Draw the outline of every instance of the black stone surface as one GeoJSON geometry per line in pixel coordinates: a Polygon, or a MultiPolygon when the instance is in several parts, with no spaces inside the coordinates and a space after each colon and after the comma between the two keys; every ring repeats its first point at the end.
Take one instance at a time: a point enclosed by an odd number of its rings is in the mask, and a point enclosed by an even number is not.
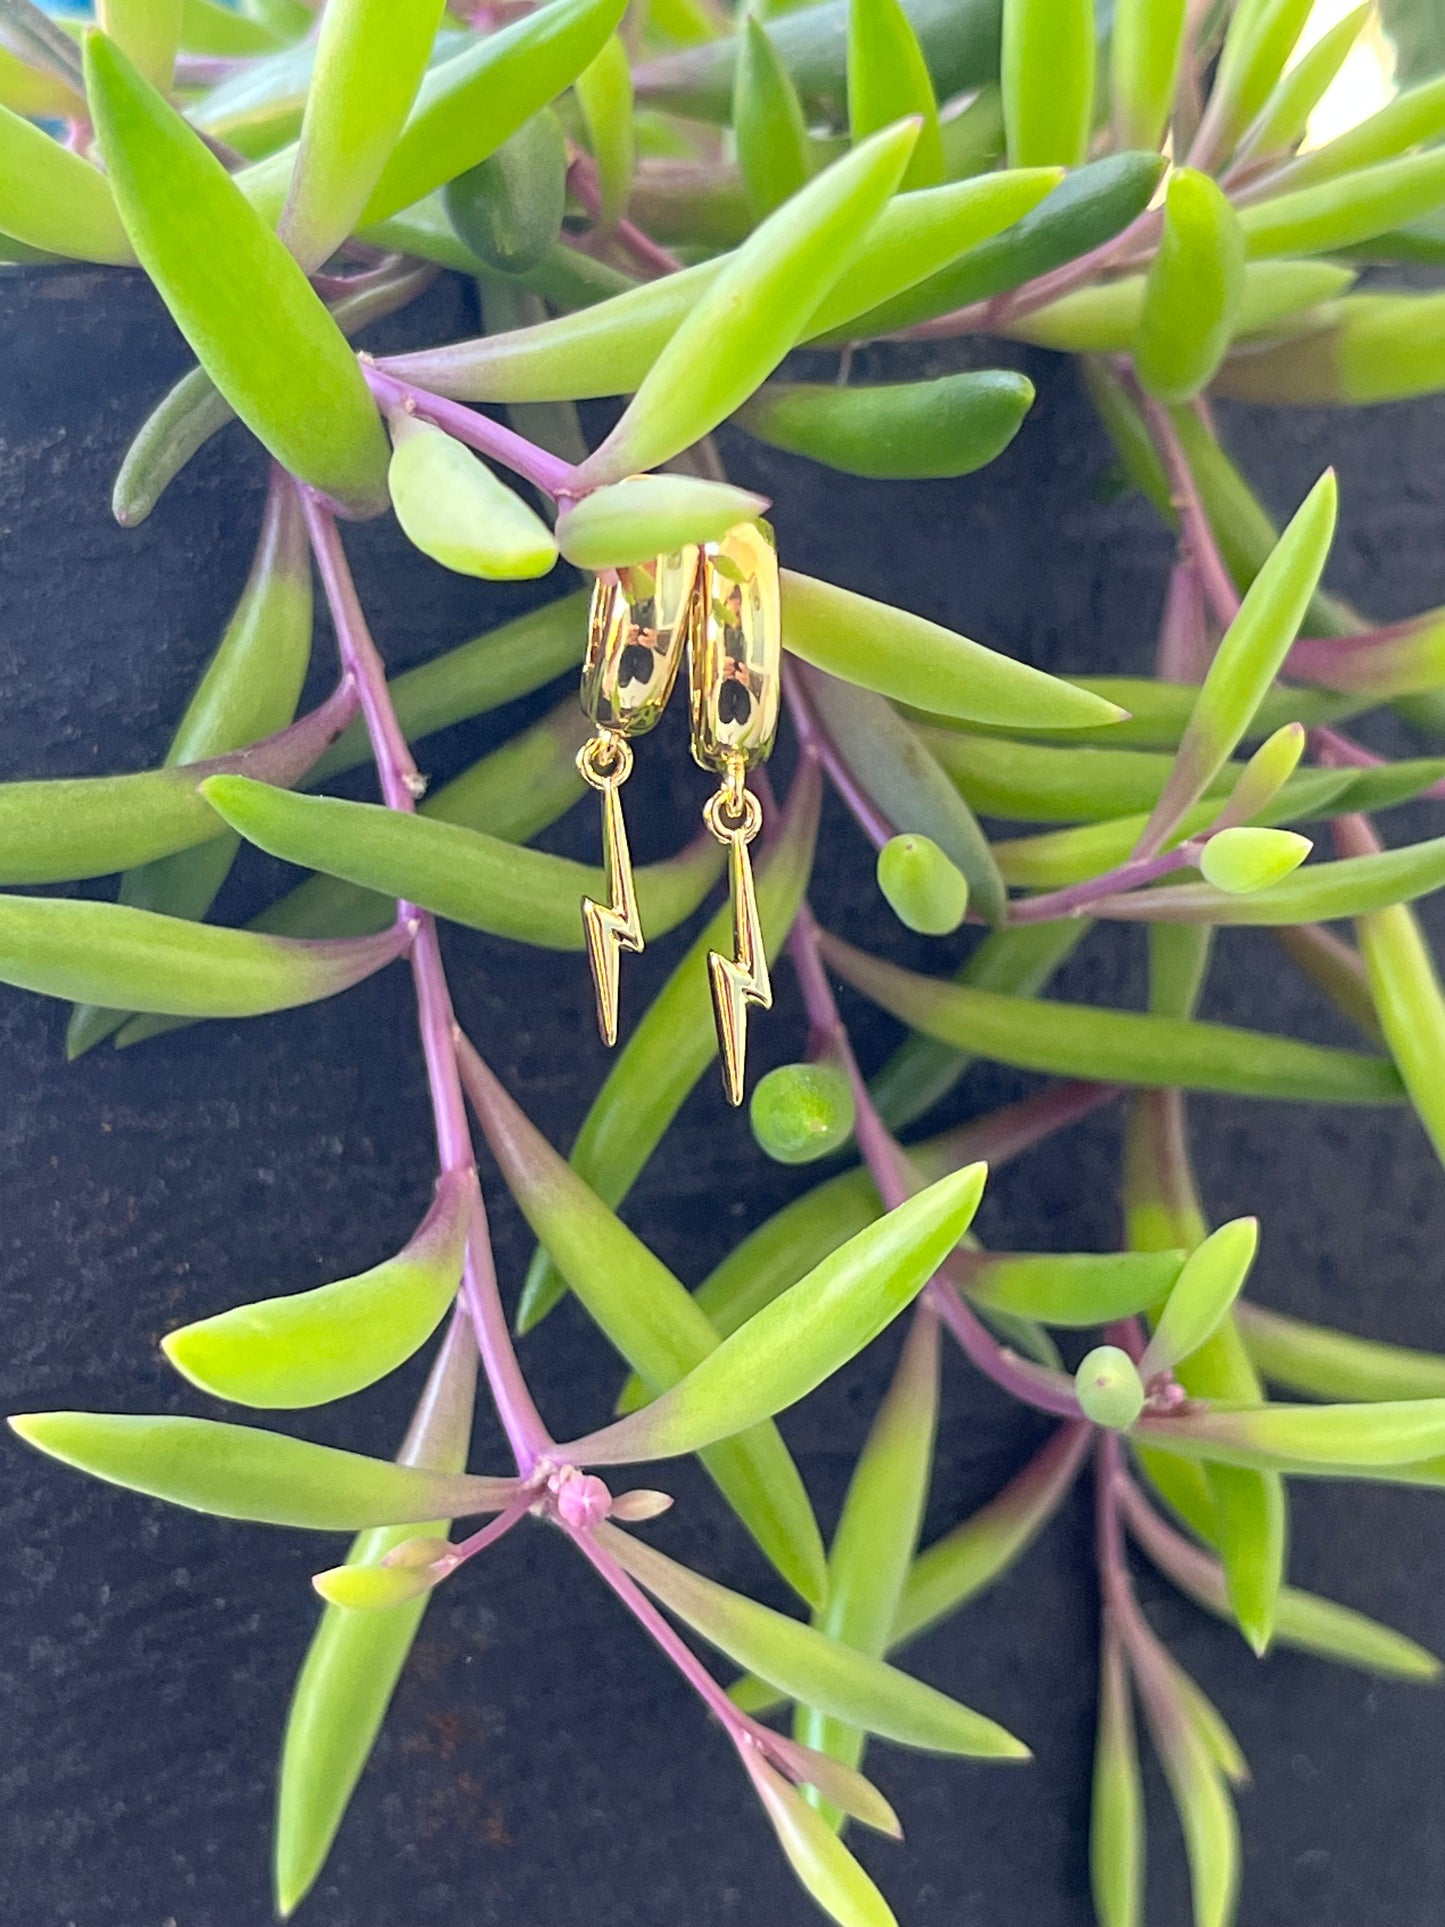
{"type": "MultiPolygon", "coordinates": [[[[211,1412],[164,1368],[155,1341],[168,1326],[269,1290],[315,1285],[395,1249],[423,1208],[431,1169],[423,1086],[405,973],[393,970],[341,1001],[245,1025],[214,1025],[65,1067],[60,1006],[0,994],[0,1268],[3,1410],[64,1407],[211,1412]]],[[[273,1765],[290,1682],[316,1616],[307,1576],[336,1557],[336,1541],[206,1521],[89,1482],[0,1442],[0,1918],[30,1927],[250,1927],[265,1920],[273,1765]]],[[[628,1620],[544,1532],[522,1531],[438,1599],[328,1870],[300,1918],[316,1927],[800,1927],[815,1916],[776,1856],[726,1747],[628,1620]]],[[[110,522],[107,492],[127,436],[186,356],[137,279],[56,271],[0,285],[0,776],[78,774],[154,763],[244,572],[258,511],[262,466],[239,429],[220,437],[134,533],[110,522]]],[[[1138,501],[1104,504],[1106,453],[1066,364],[1039,358],[1040,403],[1014,448],[984,474],[956,483],[888,487],[849,481],[738,443],[735,472],[770,492],[786,560],[1060,669],[1146,669],[1170,548],[1138,501]]],[[[879,1748],[872,1763],[910,1829],[906,1846],[863,1844],[907,1927],[1083,1927],[1096,1602],[1084,1494],[996,1591],[916,1650],[919,1670],[1025,1735],[1038,1757],[1026,1771],[937,1762],[879,1748]]],[[[1246,1927],[1437,1927],[1445,1870],[1439,1698],[1290,1655],[1257,1664],[1240,1641],[1140,1574],[1153,1621],[1233,1721],[1256,1775],[1244,1796],[1246,1927]]],[[[1262,1213],[1261,1299],[1400,1341],[1443,1346],[1440,1170],[1408,1115],[1199,1100],[1192,1113],[1209,1211],[1262,1213]]],[[[1287,509],[1328,459],[1342,466],[1345,511],[1333,582],[1383,618],[1444,600],[1442,405],[1341,417],[1231,415],[1229,429],[1274,506],[1287,509]]],[[[542,1127],[565,1146],[603,1073],[583,964],[448,932],[461,1017],[542,1127]]],[[[1439,1501],[1379,1488],[1314,1485],[1297,1491],[1294,1574],[1445,1649],[1439,1501]]],[[[708,1078],[633,1195],[628,1214],[686,1280],[698,1281],[730,1241],[808,1180],[765,1165],[708,1078]]],[[[991,1243],[1107,1250],[1117,1241],[1117,1124],[1105,1117],[998,1175],[980,1224],[991,1243]]],[[[397,667],[492,624],[533,597],[445,576],[379,524],[347,536],[381,644],[397,667]]],[[[1042,1430],[951,1358],[930,1532],[966,1514],[1022,1463],[1042,1430]]],[[[784,1424],[828,1523],[892,1355],[884,1342],[784,1424]]],[[[1263,935],[1226,934],[1209,1013],[1323,1039],[1339,1033],[1263,935]]],[[[606,1411],[616,1370],[580,1316],[565,1306],[524,1351],[546,1413],[575,1428],[606,1411]]],[[[815,898],[820,915],[902,955],[949,961],[950,946],[910,946],[882,911],[859,839],[833,812],[815,898]]],[[[684,1473],[658,1539],[728,1581],[778,1595],[705,1489],[684,1473]]],[[[636,839],[644,855],[680,841],[702,797],[678,729],[665,727],[642,760],[636,839]]],[[[421,1374],[419,1363],[341,1409],[306,1416],[307,1435],[379,1453],[393,1449],[421,1374]]],[[[1074,998],[1138,1000],[1140,939],[1127,933],[1091,937],[1061,982],[1074,998]]],[[[1188,1910],[1177,1831],[1154,1774],[1150,1922],[1179,1927],[1188,1910]]],[[[755,1028],[759,1064],[799,1050],[797,1001],[784,983],[777,1014],[755,1028]]],[[[979,1067],[947,1114],[979,1112],[1028,1088],[1027,1078],[979,1067]]],[[[516,724],[504,715],[426,746],[442,775],[516,724]]],[[[529,1241],[493,1184],[500,1272],[515,1291],[529,1241]]],[[[627,968],[633,1013],[680,952],[679,934],[627,968]]],[[[417,325],[436,338],[469,327],[461,294],[442,287],[417,325]]],[[[894,1033],[858,1009],[861,1048],[876,1061],[894,1033]]],[[[580,811],[555,847],[589,851],[596,825],[580,811]]],[[[257,901],[270,877],[259,865],[235,881],[234,906],[257,901]]],[[[500,1463],[486,1424],[478,1462],[500,1463]]]]}

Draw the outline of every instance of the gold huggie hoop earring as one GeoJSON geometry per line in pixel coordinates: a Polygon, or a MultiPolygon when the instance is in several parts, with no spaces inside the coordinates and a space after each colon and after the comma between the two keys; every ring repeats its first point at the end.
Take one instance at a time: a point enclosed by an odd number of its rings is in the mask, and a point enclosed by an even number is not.
{"type": "Polygon", "coordinates": [[[709,831],[727,847],[734,936],[732,958],[711,951],[708,962],[725,1089],[730,1103],[740,1106],[744,1092],[748,1005],[770,1008],[773,1000],[748,848],[762,824],[762,803],[746,786],[747,772],[770,755],[776,732],[780,700],[781,634],[778,568],[772,531],[765,522],[742,523],[702,552],[690,640],[692,754],[698,763],[724,779],[702,813],[709,831]]]}
{"type": "Polygon", "coordinates": [[[615,579],[599,579],[594,587],[580,693],[582,707],[596,728],[577,756],[579,774],[602,796],[604,865],[610,902],[604,904],[583,898],[582,917],[594,983],[599,1027],[604,1043],[614,1046],[618,1032],[620,951],[645,948],[619,791],[634,766],[630,738],[652,729],[660,719],[674,685],[690,623],[700,551],[692,545],[649,564],[617,571],[615,579]]]}

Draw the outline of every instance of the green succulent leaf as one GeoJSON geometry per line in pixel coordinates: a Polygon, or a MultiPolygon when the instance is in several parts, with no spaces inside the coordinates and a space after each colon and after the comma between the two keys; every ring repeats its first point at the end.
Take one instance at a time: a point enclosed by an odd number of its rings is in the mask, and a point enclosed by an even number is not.
{"type": "Polygon", "coordinates": [[[762,383],[799,339],[820,299],[840,279],[861,246],[865,234],[897,188],[918,134],[915,122],[880,133],[823,172],[769,217],[729,260],[658,355],[620,421],[578,472],[584,486],[619,480],[636,471],[654,468],[709,433],[762,383]]]}
{"type": "Polygon", "coordinates": [[[1117,707],[1079,688],[1002,655],[927,620],[786,569],[782,572],[784,643],[794,655],[844,681],[935,713],[1008,726],[1064,729],[1105,723],[1121,713],[1117,707]]]}
{"type": "Polygon", "coordinates": [[[393,930],[357,939],[323,943],[296,941],[207,926],[120,905],[79,900],[4,895],[0,897],[0,982],[75,1002],[193,1017],[247,1017],[319,1001],[351,987],[395,959],[404,945],[404,934],[393,930]]]}
{"type": "Polygon", "coordinates": [[[763,20],[751,8],[742,17],[733,86],[732,121],[738,159],[750,208],[756,220],[764,218],[802,188],[812,171],[806,121],[799,97],[763,20]]]}
{"type": "Polygon", "coordinates": [[[356,224],[394,148],[428,66],[443,11],[439,0],[341,0],[323,13],[290,189],[277,232],[303,264],[311,268],[325,261],[356,224]]]}
{"type": "Polygon", "coordinates": [[[1250,587],[1206,674],[1172,771],[1139,844],[1141,854],[1159,849],[1182,816],[1205,792],[1248,729],[1260,701],[1279,672],[1319,582],[1334,533],[1338,494],[1333,471],[1326,472],[1306,499],[1250,587]]]}
{"type": "Polygon", "coordinates": [[[969,880],[933,839],[921,833],[908,832],[891,837],[879,852],[875,871],[880,891],[901,922],[908,928],[927,935],[947,935],[962,925],[969,903],[969,880]]]}
{"type": "Polygon", "coordinates": [[[130,240],[178,325],[216,387],[272,454],[297,477],[359,513],[375,512],[385,501],[386,441],[362,374],[340,331],[292,256],[256,215],[224,168],[187,124],[138,74],[105,36],[93,33],[86,42],[87,88],[109,177],[130,240]]]}
{"type": "Polygon", "coordinates": [[[1001,75],[1010,164],[1017,166],[1060,164],[1074,168],[1086,159],[1094,113],[1096,30],[1094,0],[1003,0],[1001,75]]]}
{"type": "Polygon", "coordinates": [[[1210,176],[1191,168],[1179,168],[1170,176],[1159,248],[1147,276],[1134,351],[1134,365],[1141,385],[1156,398],[1175,405],[1190,399],[1214,377],[1237,328],[1245,287],[1245,246],[1240,221],[1228,199],[1210,176]]]}
{"type": "Polygon", "coordinates": [[[763,1759],[751,1759],[747,1762],[751,1779],[783,1851],[799,1881],[823,1912],[841,1927],[897,1927],[896,1917],[871,1879],[820,1814],[763,1759]]]}
{"type": "Polygon", "coordinates": [[[737,421],[759,440],[848,473],[881,479],[961,476],[988,464],[1012,442],[1035,397],[1034,385],[1026,376],[1000,369],[943,376],[921,382],[855,387],[832,384],[768,383],[738,410],[737,421]]]}
{"type": "Polygon", "coordinates": [[[1445,156],[1432,152],[1407,156],[1261,201],[1242,210],[1239,219],[1251,257],[1325,253],[1348,248],[1436,211],[1445,201],[1445,156]]]}
{"type": "Polygon", "coordinates": [[[1146,1381],[1155,1373],[1173,1369],[1202,1346],[1229,1312],[1244,1283],[1257,1251],[1259,1227],[1256,1218],[1241,1218],[1221,1226],[1191,1252],[1169,1290],[1139,1368],[1146,1381]]]}
{"type": "MultiPolygon", "coordinates": [[[[1173,108],[1184,51],[1188,0],[1116,0],[1110,44],[1110,90],[1115,143],[1122,149],[1160,148],[1173,108]]],[[[1116,1927],[1115,1921],[1106,1921],[1103,1927],[1116,1927]]]]}
{"type": "Polygon", "coordinates": [[[602,1464],[681,1455],[728,1436],[797,1402],[866,1345],[924,1288],[942,1261],[967,1230],[982,1194],[986,1167],[975,1165],[939,1180],[862,1231],[731,1334],[679,1382],[650,1405],[570,1447],[582,1462],[602,1464]]]}
{"type": "Polygon", "coordinates": [[[600,197],[598,224],[605,231],[613,228],[626,211],[632,185],[635,157],[631,73],[627,52],[621,39],[614,33],[576,79],[575,93],[597,168],[600,197]]]}
{"type": "Polygon", "coordinates": [[[1445,1398],[1313,1406],[1273,1405],[1232,1409],[1216,1408],[1184,1418],[1150,1418],[1141,1424],[1142,1441],[1187,1456],[1228,1465],[1335,1476],[1368,1476],[1377,1469],[1409,1466],[1445,1455],[1445,1398]]]}
{"type": "Polygon", "coordinates": [[[928,978],[873,958],[828,934],[821,943],[830,966],[872,1000],[910,1026],[957,1048],[1043,1073],[1146,1086],[1169,1086],[1321,1102],[1398,1103],[1401,1089],[1387,1060],[1210,1023],[1029,999],[928,978]]]}
{"type": "Polygon", "coordinates": [[[532,117],[491,155],[447,184],[444,193],[445,209],[460,239],[482,263],[507,275],[522,275],[544,263],[557,245],[566,208],[568,156],[566,138],[557,115],[546,107],[532,117]]]}
{"type": "Polygon", "coordinates": [[[415,547],[457,573],[493,579],[529,579],[548,573],[557,561],[557,542],[536,513],[475,454],[438,428],[399,411],[392,419],[394,448],[387,477],[392,503],[402,528],[415,547]]]}
{"type": "MultiPolygon", "coordinates": [[[[585,938],[578,906],[584,896],[605,897],[606,885],[601,871],[433,818],[405,815],[379,806],[327,797],[302,797],[244,778],[218,777],[202,786],[208,802],[232,827],[268,853],[425,908],[451,920],[515,940],[561,950],[582,950],[585,938]]],[[[695,909],[719,874],[720,852],[699,839],[677,858],[638,870],[637,887],[642,916],[650,933],[672,928],[695,909]]]]}
{"type": "Polygon", "coordinates": [[[1328,1401],[1388,1400],[1445,1397],[1445,1358],[1438,1354],[1410,1349],[1319,1326],[1250,1303],[1238,1307],[1237,1316],[1244,1345],[1260,1375],[1295,1392],[1328,1401]]]}
{"type": "MultiPolygon", "coordinates": [[[[281,1756],[273,1848],[276,1907],[284,1918],[296,1908],[320,1873],[373,1746],[428,1602],[426,1592],[389,1612],[355,1612],[333,1604],[326,1607],[302,1665],[290,1704],[281,1756]]],[[[456,1476],[465,1464],[472,1427],[477,1355],[468,1320],[455,1320],[428,1379],[427,1387],[399,1456],[401,1464],[456,1476]]],[[[347,1553],[350,1567],[373,1568],[390,1550],[416,1535],[445,1533],[445,1520],[363,1530],[347,1553]]]]}
{"type": "Polygon", "coordinates": [[[1093,1771],[1090,1843],[1091,1886],[1099,1927],[1142,1927],[1146,1829],[1143,1787],[1139,1768],[1130,1683],[1122,1648],[1118,1638],[1106,1636],[1101,1651],[1098,1723],[1093,1771]]]}
{"type": "Polygon", "coordinates": [[[1206,884],[1186,884],[1147,894],[1151,898],[1147,914],[1141,901],[1120,898],[1090,905],[1092,913],[1127,919],[1150,915],[1172,920],[1230,924],[1277,925],[1320,922],[1372,915],[1439,889],[1445,882],[1445,837],[1417,844],[1297,869],[1280,881],[1241,895],[1206,884]]]}
{"type": "Polygon", "coordinates": [[[1019,1760],[1029,1758],[1028,1750],[994,1722],[871,1656],[859,1653],[815,1630],[727,1589],[677,1563],[612,1526],[598,1528],[598,1541],[642,1586],[719,1651],[796,1700],[897,1744],[957,1755],[1019,1760]]]}
{"type": "Polygon", "coordinates": [[[105,175],[81,156],[67,149],[8,105],[0,106],[0,230],[18,242],[52,255],[126,265],[136,258],[105,175]]]}
{"type": "Polygon", "coordinates": [[[516,1496],[516,1481],[437,1472],[370,1458],[270,1432],[187,1417],[128,1416],[64,1411],[16,1415],[7,1422],[24,1441],[57,1460],[102,1480],[192,1510],[217,1516],[314,1530],[341,1531],[406,1522],[421,1516],[478,1514],[500,1510],[516,1496]]]}
{"type": "Polygon", "coordinates": [[[442,1180],[434,1204],[402,1252],[366,1272],[309,1291],[246,1304],[170,1332],[161,1343],[168,1359],[185,1378],[216,1396],[255,1407],[296,1409],[345,1397],[377,1381],[409,1358],[434,1331],[454,1298],[460,1281],[473,1198],[470,1185],[455,1176],[442,1180]]]}
{"type": "Polygon", "coordinates": [[[944,154],[939,130],[938,103],[924,53],[901,0],[850,0],[848,11],[847,78],[848,125],[853,143],[858,143],[898,121],[916,117],[921,123],[917,142],[902,181],[904,190],[938,185],[944,177],[944,154]]]}
{"type": "Polygon", "coordinates": [[[565,505],[558,522],[557,541],[565,558],[578,567],[594,571],[627,566],[672,553],[687,545],[717,542],[740,522],[756,520],[769,507],[766,498],[729,485],[689,475],[641,475],[601,488],[565,505]]]}
{"type": "Polygon", "coordinates": [[[1186,1255],[1182,1250],[1165,1250],[1094,1254],[1036,1254],[968,1252],[956,1259],[956,1277],[969,1298],[980,1306],[1029,1318],[1051,1327],[1090,1328],[1134,1316],[1156,1304],[1178,1285],[1186,1255]]]}
{"type": "Polygon", "coordinates": [[[853,1095],[845,1072],[835,1062],[824,1061],[779,1066],[765,1074],[754,1088],[750,1104],[750,1121],[755,1139],[766,1154],[782,1164],[812,1163],[842,1147],[852,1134],[855,1116],[853,1095]]]}

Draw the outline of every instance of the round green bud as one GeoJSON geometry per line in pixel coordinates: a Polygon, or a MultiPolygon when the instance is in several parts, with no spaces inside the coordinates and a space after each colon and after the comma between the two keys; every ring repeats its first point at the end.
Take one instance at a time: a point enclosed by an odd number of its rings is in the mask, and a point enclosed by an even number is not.
{"type": "Polygon", "coordinates": [[[926,935],[946,935],[961,925],[968,905],[968,886],[965,877],[934,841],[923,834],[911,833],[894,836],[877,855],[877,878],[880,890],[901,922],[907,927],[926,935]]]}
{"type": "Polygon", "coordinates": [[[1119,1431],[1127,1430],[1139,1416],[1145,1403],[1145,1390],[1137,1370],[1127,1353],[1115,1346],[1105,1345],[1092,1350],[1079,1365],[1075,1378],[1076,1391],[1084,1416],[1096,1425],[1119,1431]]]}
{"type": "Polygon", "coordinates": [[[837,1065],[825,1062],[784,1065],[766,1074],[755,1087],[751,1102],[751,1125],[758,1145],[771,1158],[786,1165],[810,1163],[841,1147],[852,1133],[855,1113],[853,1095],[844,1071],[837,1065]]]}

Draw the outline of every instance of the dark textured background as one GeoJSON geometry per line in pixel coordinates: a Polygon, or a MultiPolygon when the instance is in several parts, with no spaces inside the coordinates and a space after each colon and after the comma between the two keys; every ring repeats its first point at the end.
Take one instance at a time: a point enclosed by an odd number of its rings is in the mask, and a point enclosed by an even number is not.
{"type": "MultiPolygon", "coordinates": [[[[424,1207],[432,1163],[406,973],[395,969],[335,1003],[63,1064],[61,1007],[0,993],[0,1262],[4,1315],[3,1406],[212,1411],[164,1368],[155,1341],[172,1324],[272,1290],[314,1285],[394,1250],[424,1207]]],[[[265,1918],[273,1764],[289,1685],[316,1615],[307,1575],[336,1558],[337,1542],[207,1521],[87,1481],[0,1442],[0,1783],[4,1789],[0,1918],[33,1927],[259,1927],[265,1918]]],[[[774,1853],[728,1749],[631,1623],[544,1532],[522,1531],[439,1596],[326,1875],[300,1918],[316,1927],[725,1927],[800,1927],[814,1916],[774,1853]]],[[[116,529],[106,499],[127,435],[185,358],[145,287],[130,277],[59,272],[0,281],[0,775],[94,773],[154,763],[245,571],[259,506],[261,464],[235,428],[195,462],[140,531],[116,529]]],[[[1107,455],[1065,363],[1039,358],[1040,403],[1014,448],[982,475],[952,484],[865,485],[739,443],[728,450],[738,476],[768,490],[787,562],[937,618],[1033,661],[1076,671],[1146,669],[1170,545],[1138,501],[1106,504],[1107,455]]],[[[919,1670],[1025,1735],[1038,1755],[1027,1771],[935,1762],[879,1747],[871,1759],[910,1830],[906,1846],[863,1845],[908,1927],[1081,1927],[1087,1920],[1086,1829],[1096,1604],[1084,1494],[994,1593],[916,1649],[919,1670]]],[[[1445,1872],[1439,1698],[1293,1655],[1256,1664],[1240,1640],[1140,1575],[1154,1621],[1235,1722],[1257,1782],[1245,1796],[1244,1927],[1437,1927],[1445,1872]]],[[[1440,1171],[1408,1115],[1198,1099],[1192,1115],[1209,1211],[1264,1216],[1256,1289],[1266,1302],[1400,1340],[1442,1347],[1440,1171]]],[[[1229,429],[1274,506],[1289,508],[1329,458],[1343,468],[1344,514],[1333,585],[1385,618],[1445,599],[1440,405],[1340,418],[1232,415],[1229,429]]],[[[603,1072],[584,964],[447,932],[461,1018],[553,1140],[567,1144],[603,1072]]],[[[1440,1502],[1389,1490],[1297,1487],[1294,1575],[1445,1648],[1440,1502]]],[[[707,1078],[634,1195],[629,1214],[683,1278],[695,1283],[736,1237],[808,1180],[765,1165],[707,1078]]],[[[980,1223],[989,1242],[1026,1248],[1113,1248],[1118,1239],[1116,1122],[1104,1118],[998,1175],[980,1223]]],[[[444,575],[381,524],[347,536],[382,647],[397,667],[491,625],[535,596],[444,575]]],[[[930,1534],[995,1492],[1042,1431],[951,1358],[930,1534]]],[[[886,1341],[785,1424],[828,1524],[892,1355],[886,1341]]],[[[1326,1039],[1338,1032],[1262,933],[1225,933],[1209,1014],[1326,1039]]],[[[547,1414],[576,1430],[605,1411],[616,1373],[602,1344],[566,1306],[524,1351],[547,1414]]],[[[859,838],[834,813],[814,901],[824,918],[937,967],[954,947],[910,945],[882,911],[859,838]]],[[[767,1575],[703,1488],[684,1474],[658,1538],[727,1580],[771,1594],[767,1575]]],[[[633,815],[642,856],[676,844],[702,797],[676,726],[648,745],[633,815]]],[[[393,1448],[421,1375],[419,1363],[342,1409],[307,1416],[307,1434],[379,1453],[393,1448]]],[[[1072,997],[1138,1000],[1138,933],[1092,936],[1061,980],[1072,997]]],[[[1177,1833],[1154,1775],[1150,1922],[1179,1927],[1188,1912],[1177,1833]]],[[[444,775],[517,723],[505,714],[427,744],[426,766],[444,775]]],[[[758,1062],[795,1055],[802,1039],[795,998],[784,982],[776,1015],[754,1027],[758,1062]]],[[[1030,1081],[986,1065],[972,1071],[944,1117],[990,1109],[1030,1081]]],[[[529,1241],[492,1185],[503,1287],[516,1290],[529,1241]]],[[[681,951],[675,934],[627,969],[632,1012],[681,951]]],[[[427,334],[464,331],[462,295],[446,286],[428,298],[427,334]]],[[[890,1026],[859,1010],[859,1042],[871,1062],[892,1043],[890,1026]]],[[[586,853],[596,824],[579,811],[556,845],[586,853]]],[[[241,909],[269,882],[259,866],[233,886],[241,909]]]]}

